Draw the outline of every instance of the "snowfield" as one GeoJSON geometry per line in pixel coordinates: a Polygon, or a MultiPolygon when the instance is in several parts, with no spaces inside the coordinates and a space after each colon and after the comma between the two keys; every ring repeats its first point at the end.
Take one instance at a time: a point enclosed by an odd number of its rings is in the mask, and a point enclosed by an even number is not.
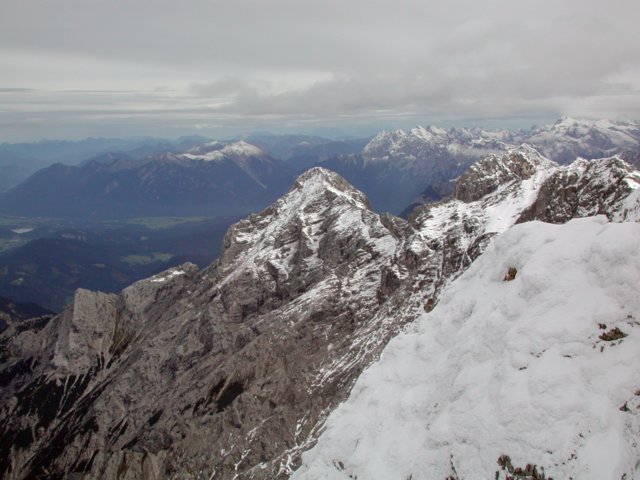
{"type": "Polygon", "coordinates": [[[456,479],[472,480],[505,479],[509,472],[498,465],[499,456],[508,455],[511,470],[534,463],[540,479],[614,480],[640,478],[640,225],[636,223],[608,223],[603,215],[556,225],[534,222],[517,225],[498,237],[470,268],[447,288],[437,306],[389,343],[379,360],[361,374],[348,399],[331,414],[316,446],[304,454],[294,479],[456,479]],[[514,280],[504,280],[510,269],[516,269],[514,280]]]}

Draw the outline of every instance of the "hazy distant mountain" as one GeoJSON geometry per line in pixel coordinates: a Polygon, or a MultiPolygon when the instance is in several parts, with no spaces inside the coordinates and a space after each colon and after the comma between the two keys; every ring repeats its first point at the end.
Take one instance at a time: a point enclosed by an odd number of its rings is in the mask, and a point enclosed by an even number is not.
{"type": "Polygon", "coordinates": [[[161,153],[137,159],[125,154],[109,154],[98,157],[80,166],[68,166],[57,164],[39,171],[27,180],[4,195],[0,200],[0,212],[14,215],[77,218],[125,218],[149,216],[215,216],[245,213],[262,208],[285,191],[293,178],[292,170],[285,162],[270,157],[257,147],[242,141],[230,144],[212,142],[192,148],[184,153],[161,153]]]}
{"type": "Polygon", "coordinates": [[[570,163],[578,157],[590,159],[611,156],[629,148],[637,148],[640,143],[640,121],[615,121],[605,120],[593,121],[579,120],[564,116],[552,125],[537,126],[527,130],[505,135],[505,140],[514,143],[521,143],[525,142],[535,146],[545,156],[561,164],[570,163]]]}
{"type": "MultiPolygon", "coordinates": [[[[25,215],[50,215],[96,217],[122,216],[244,213],[263,206],[283,192],[293,175],[313,165],[319,165],[337,172],[368,195],[373,206],[378,211],[401,212],[411,204],[437,200],[450,194],[453,180],[475,161],[491,153],[498,153],[523,143],[532,145],[548,158],[561,164],[583,157],[589,159],[606,157],[625,151],[631,161],[640,148],[640,122],[588,121],[563,118],[553,124],[533,127],[527,130],[490,132],[479,128],[460,128],[416,127],[408,131],[381,132],[371,139],[332,140],[316,136],[253,134],[236,143],[210,142],[199,136],[183,137],[175,141],[90,139],[80,142],[44,142],[23,145],[17,150],[24,155],[37,155],[49,159],[66,155],[68,159],[93,151],[82,163],[79,170],[58,165],[35,175],[0,201],[0,211],[25,215]],[[54,153],[45,154],[47,147],[54,153]]],[[[4,179],[0,183],[0,189],[9,187],[27,175],[24,170],[7,164],[4,179]]],[[[0,159],[3,150],[17,145],[0,145],[0,159]]]]}
{"type": "Polygon", "coordinates": [[[196,145],[208,142],[207,138],[195,135],[178,138],[174,141],[151,138],[118,139],[110,138],[89,138],[78,141],[69,141],[47,140],[29,143],[6,143],[0,144],[0,192],[7,190],[23,181],[31,174],[42,168],[57,163],[68,165],[76,165],[89,158],[111,152],[127,152],[131,157],[138,158],[155,153],[183,151],[196,145]]]}
{"type": "Polygon", "coordinates": [[[296,171],[302,171],[313,165],[339,155],[346,155],[359,153],[370,140],[371,138],[332,140],[320,137],[304,135],[287,135],[253,134],[244,138],[248,142],[258,146],[270,155],[288,162],[296,171]]]}
{"type": "Polygon", "coordinates": [[[0,193],[5,191],[27,179],[32,172],[31,169],[18,164],[11,164],[7,165],[0,165],[0,193]]]}

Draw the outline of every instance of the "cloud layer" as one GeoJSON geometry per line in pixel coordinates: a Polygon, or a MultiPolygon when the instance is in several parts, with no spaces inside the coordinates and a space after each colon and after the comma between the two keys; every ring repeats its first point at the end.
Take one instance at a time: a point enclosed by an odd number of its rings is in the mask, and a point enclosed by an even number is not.
{"type": "Polygon", "coordinates": [[[636,27],[640,6],[632,0],[594,1],[455,0],[450,2],[367,0],[314,2],[299,0],[213,2],[198,0],[182,3],[159,0],[58,0],[35,0],[4,5],[0,25],[0,140],[93,135],[152,134],[183,134],[197,129],[213,135],[260,128],[308,130],[334,124],[346,129],[422,123],[511,122],[554,117],[561,114],[594,117],[640,117],[640,30],[636,27]]]}

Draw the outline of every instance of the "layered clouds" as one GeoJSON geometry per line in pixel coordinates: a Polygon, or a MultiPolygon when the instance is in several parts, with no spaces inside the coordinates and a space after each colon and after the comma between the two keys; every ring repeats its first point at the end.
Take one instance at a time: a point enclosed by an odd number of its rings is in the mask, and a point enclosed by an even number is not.
{"type": "Polygon", "coordinates": [[[412,0],[390,2],[385,0],[312,2],[297,0],[216,2],[199,0],[182,3],[145,0],[118,1],[40,0],[21,2],[5,2],[0,23],[0,140],[96,135],[205,133],[222,135],[250,129],[311,130],[331,126],[368,129],[416,123],[454,123],[509,124],[547,120],[562,114],[578,116],[637,118],[640,108],[640,33],[635,25],[640,9],[632,0],[597,1],[533,2],[499,0],[436,2],[412,0]]]}

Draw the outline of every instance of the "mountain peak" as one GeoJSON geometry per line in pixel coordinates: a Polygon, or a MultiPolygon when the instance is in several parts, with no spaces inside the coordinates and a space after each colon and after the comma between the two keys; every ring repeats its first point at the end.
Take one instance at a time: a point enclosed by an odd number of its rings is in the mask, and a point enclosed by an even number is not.
{"type": "Polygon", "coordinates": [[[564,115],[566,116],[561,116],[554,124],[554,126],[574,126],[577,124],[582,124],[587,122],[585,122],[569,116],[564,115]]]}
{"type": "Polygon", "coordinates": [[[304,172],[296,179],[296,183],[304,183],[317,177],[323,178],[329,180],[337,178],[342,178],[336,173],[326,168],[317,166],[309,169],[304,172]]]}
{"type": "Polygon", "coordinates": [[[370,209],[368,200],[364,194],[356,189],[337,173],[322,167],[314,167],[301,174],[296,180],[290,192],[294,191],[301,192],[303,198],[307,199],[314,196],[323,195],[327,192],[338,195],[360,208],[370,209]]]}
{"type": "Polygon", "coordinates": [[[243,140],[239,140],[239,141],[229,144],[222,148],[222,152],[226,154],[233,154],[247,156],[258,156],[265,155],[264,151],[258,147],[252,144],[248,143],[243,140]]]}
{"type": "Polygon", "coordinates": [[[526,180],[539,170],[552,168],[558,165],[544,157],[534,148],[527,144],[523,144],[500,155],[492,154],[476,162],[457,180],[455,195],[459,200],[466,202],[474,201],[495,190],[502,184],[515,180],[526,180]]]}

